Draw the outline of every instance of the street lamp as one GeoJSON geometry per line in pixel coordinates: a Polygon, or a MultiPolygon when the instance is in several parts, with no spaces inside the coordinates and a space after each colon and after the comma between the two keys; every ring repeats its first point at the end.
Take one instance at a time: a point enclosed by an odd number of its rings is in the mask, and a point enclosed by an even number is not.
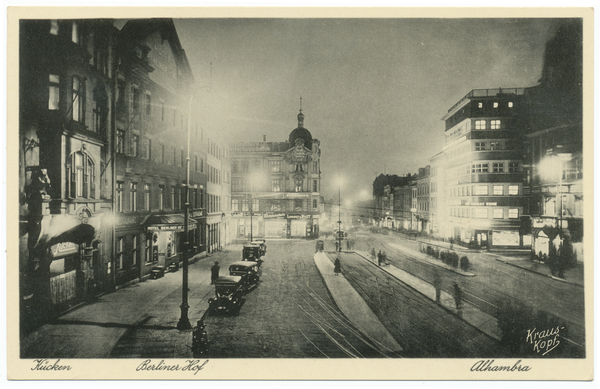
{"type": "Polygon", "coordinates": [[[188,315],[189,308],[188,299],[188,264],[189,242],[189,205],[190,167],[190,145],[191,123],[191,112],[192,104],[195,93],[204,88],[210,90],[210,86],[195,89],[191,94],[189,99],[187,131],[187,147],[186,170],[186,180],[184,188],[185,193],[184,216],[184,237],[183,248],[184,246],[183,257],[182,292],[181,315],[176,327],[180,330],[187,330],[192,328],[188,315]]]}
{"type": "Polygon", "coordinates": [[[342,181],[340,176],[338,174],[338,242],[339,240],[338,247],[338,251],[341,252],[342,244],[341,215],[341,187],[342,181]]]}

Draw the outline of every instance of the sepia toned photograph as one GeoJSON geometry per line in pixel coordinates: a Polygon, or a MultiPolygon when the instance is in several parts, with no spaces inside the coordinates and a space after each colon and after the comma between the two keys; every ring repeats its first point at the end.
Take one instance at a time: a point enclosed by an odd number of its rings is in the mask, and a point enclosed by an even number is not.
{"type": "Polygon", "coordinates": [[[517,10],[369,9],[296,9],[138,8],[114,9],[9,7],[9,124],[8,269],[9,379],[351,379],[592,380],[593,184],[592,10],[581,8],[517,10]]]}

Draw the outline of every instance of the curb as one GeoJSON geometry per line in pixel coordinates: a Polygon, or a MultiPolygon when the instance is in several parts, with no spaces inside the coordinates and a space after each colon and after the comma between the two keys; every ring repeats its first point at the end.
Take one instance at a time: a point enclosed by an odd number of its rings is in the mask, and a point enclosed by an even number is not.
{"type": "Polygon", "coordinates": [[[543,277],[547,277],[552,279],[566,283],[583,288],[585,286],[579,283],[560,278],[555,276],[549,275],[544,274],[528,268],[520,266],[510,262],[496,257],[495,260],[527,271],[533,273],[537,274],[543,277]]]}

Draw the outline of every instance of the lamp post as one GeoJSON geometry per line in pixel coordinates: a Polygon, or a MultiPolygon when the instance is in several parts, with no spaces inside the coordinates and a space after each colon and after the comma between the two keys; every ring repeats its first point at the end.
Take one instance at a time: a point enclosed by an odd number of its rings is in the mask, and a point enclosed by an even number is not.
{"type": "Polygon", "coordinates": [[[251,194],[250,197],[250,225],[250,243],[252,242],[253,238],[253,180],[251,176],[250,183],[251,194]]]}
{"type": "Polygon", "coordinates": [[[338,174],[338,242],[339,240],[338,247],[338,251],[341,252],[342,245],[342,241],[341,218],[341,179],[338,174]]]}
{"type": "Polygon", "coordinates": [[[187,330],[192,328],[188,315],[189,308],[188,299],[188,264],[189,242],[189,205],[190,167],[190,145],[191,123],[191,111],[194,94],[204,87],[200,87],[192,92],[189,99],[187,131],[187,147],[186,170],[186,179],[184,187],[185,194],[184,215],[184,228],[183,257],[182,292],[181,315],[176,327],[180,330],[187,330]]]}

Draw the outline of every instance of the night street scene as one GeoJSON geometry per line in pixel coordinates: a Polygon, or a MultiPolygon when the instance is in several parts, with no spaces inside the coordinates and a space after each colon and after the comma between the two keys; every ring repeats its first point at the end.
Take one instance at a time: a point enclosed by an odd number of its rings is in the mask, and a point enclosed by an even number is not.
{"type": "Polygon", "coordinates": [[[331,19],[327,18],[159,18],[155,19],[19,19],[19,303],[19,358],[53,362],[71,359],[137,359],[304,358],[471,358],[496,360],[586,359],[586,300],[584,272],[584,223],[583,18],[450,19],[406,18],[331,19]]]}

